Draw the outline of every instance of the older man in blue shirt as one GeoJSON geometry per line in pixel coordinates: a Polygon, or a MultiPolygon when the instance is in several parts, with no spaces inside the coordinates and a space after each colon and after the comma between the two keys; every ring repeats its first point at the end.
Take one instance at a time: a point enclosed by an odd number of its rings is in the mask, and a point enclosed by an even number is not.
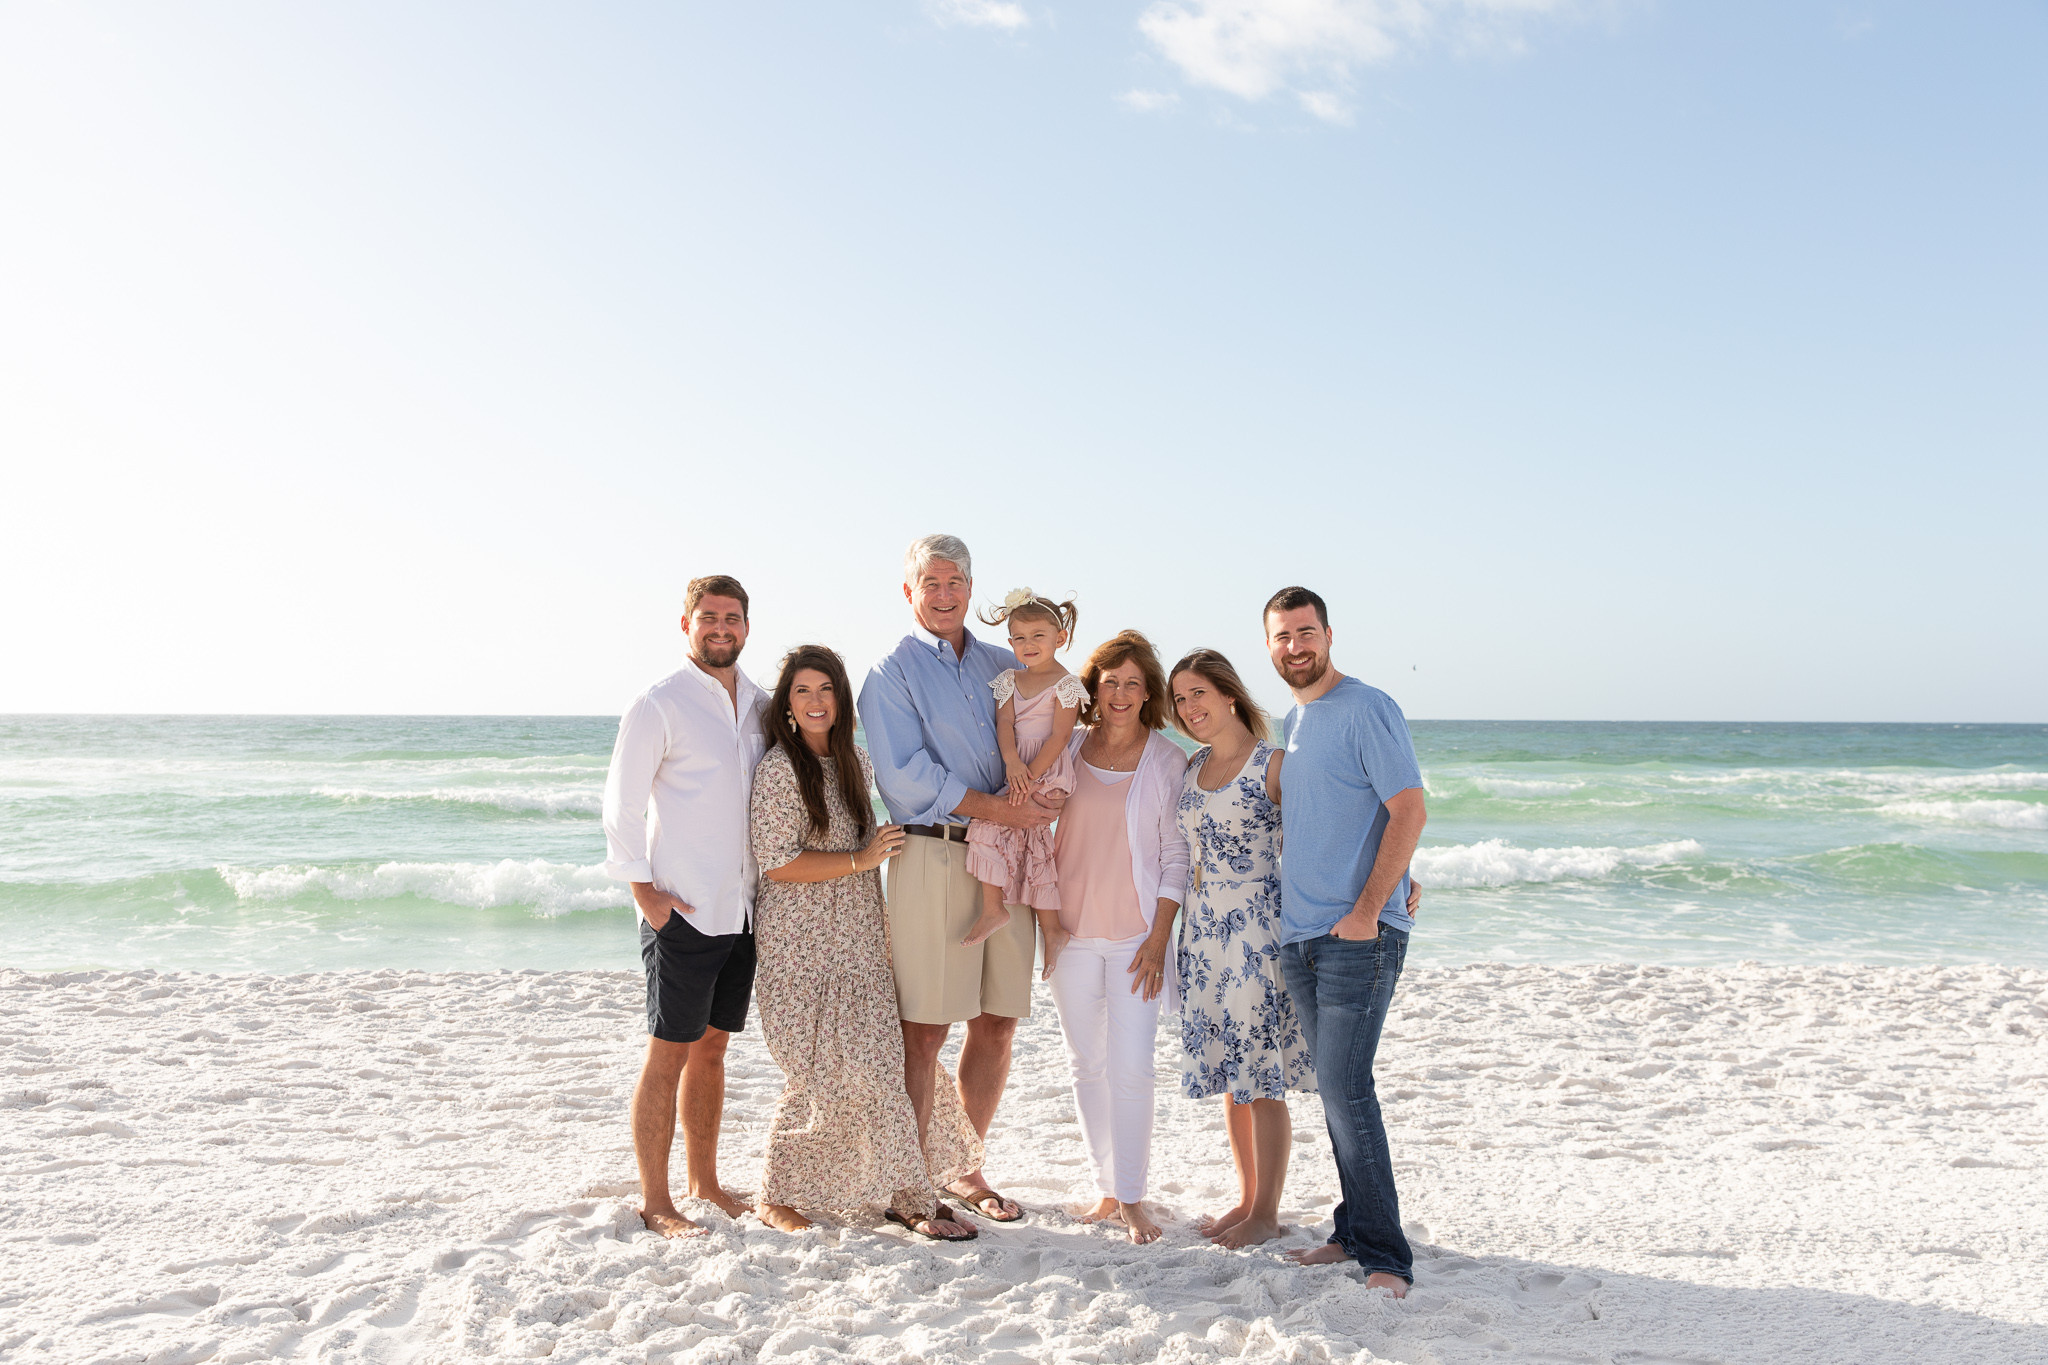
{"type": "MultiPolygon", "coordinates": [[[[940,1053],[955,1022],[967,1024],[958,1070],[961,1104],[985,1138],[1007,1081],[1016,1022],[1029,1014],[1036,923],[1028,909],[1012,906],[1010,924],[979,944],[962,944],[980,913],[981,887],[967,870],[966,822],[973,817],[1028,830],[1051,823],[1057,808],[1037,801],[1015,808],[992,794],[1005,784],[991,681],[1017,663],[1010,651],[976,640],[965,628],[972,589],[971,554],[956,536],[931,535],[914,542],[906,556],[904,590],[916,627],[869,672],[857,703],[877,781],[889,818],[907,831],[904,849],[888,866],[888,917],[905,1052],[906,1084],[923,1142],[928,1131],[940,1053]]],[[[997,1222],[1021,1217],[1019,1206],[990,1189],[978,1169],[948,1188],[961,1207],[997,1222]]]]}

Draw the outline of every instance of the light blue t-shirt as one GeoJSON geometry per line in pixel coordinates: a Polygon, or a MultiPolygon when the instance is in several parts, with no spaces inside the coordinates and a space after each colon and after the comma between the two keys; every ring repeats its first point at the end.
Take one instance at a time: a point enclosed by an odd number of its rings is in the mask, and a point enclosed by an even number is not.
{"type": "MultiPolygon", "coordinates": [[[[1282,942],[1289,943],[1322,936],[1353,909],[1373,868],[1389,818],[1384,801],[1404,790],[1423,786],[1405,717],[1396,703],[1382,692],[1348,675],[1322,697],[1291,709],[1285,720],[1286,757],[1282,769],[1282,942]]],[[[1381,922],[1407,932],[1414,924],[1406,909],[1410,878],[1405,873],[1379,915],[1381,922]]]]}

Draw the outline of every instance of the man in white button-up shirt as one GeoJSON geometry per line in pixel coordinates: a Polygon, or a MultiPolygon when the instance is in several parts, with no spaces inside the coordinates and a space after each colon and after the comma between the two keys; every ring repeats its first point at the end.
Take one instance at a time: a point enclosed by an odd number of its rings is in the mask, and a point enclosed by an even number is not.
{"type": "Polygon", "coordinates": [[[748,835],[753,769],[763,753],[766,694],[736,667],[748,633],[748,596],[737,580],[718,574],[689,582],[682,624],[690,650],[682,668],[636,697],[623,714],[606,784],[603,817],[610,876],[629,882],[640,919],[641,951],[647,979],[648,1049],[631,1109],[646,1226],[666,1237],[701,1231],[675,1208],[669,1190],[669,1161],[679,1106],[684,1136],[688,1193],[737,1217],[747,1206],[722,1189],[716,1171],[716,1145],[722,1119],[725,1053],[730,1034],[744,1027],[755,966],[752,915],[758,877],[748,835]]]}

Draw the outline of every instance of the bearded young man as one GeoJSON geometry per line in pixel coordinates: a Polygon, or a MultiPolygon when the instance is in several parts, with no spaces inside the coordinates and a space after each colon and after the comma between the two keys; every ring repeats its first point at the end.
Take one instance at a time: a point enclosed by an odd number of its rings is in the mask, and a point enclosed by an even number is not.
{"type": "Polygon", "coordinates": [[[1409,865],[1427,817],[1421,778],[1404,715],[1388,695],[1332,668],[1329,618],[1323,598],[1305,588],[1289,586],[1271,597],[1263,612],[1269,655],[1296,702],[1285,721],[1281,967],[1311,1050],[1341,1186],[1333,1233],[1325,1246],[1289,1254],[1303,1265],[1355,1261],[1368,1272],[1366,1283],[1404,1298],[1412,1281],[1413,1254],[1401,1227],[1390,1151],[1371,1069],[1413,924],[1409,865]]]}
{"type": "Polygon", "coordinates": [[[748,633],[748,594],[734,578],[714,574],[688,583],[682,624],[689,650],[682,667],[633,700],[622,717],[606,783],[603,810],[608,875],[631,883],[647,984],[648,1048],[632,1103],[632,1130],[647,1228],[667,1238],[704,1231],[676,1209],[669,1191],[669,1161],[679,1110],[685,1145],[687,1192],[737,1218],[748,1206],[722,1188],[715,1168],[725,1086],[724,1059],[729,1037],[744,1026],[756,966],[752,922],[758,875],[748,836],[752,777],[765,746],[762,718],[768,695],[736,667],[748,633]]]}

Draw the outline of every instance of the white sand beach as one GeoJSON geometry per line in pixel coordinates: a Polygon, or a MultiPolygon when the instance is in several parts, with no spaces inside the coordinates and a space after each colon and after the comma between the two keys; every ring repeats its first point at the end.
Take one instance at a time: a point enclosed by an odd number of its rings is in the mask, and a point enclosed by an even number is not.
{"type": "MultiPolygon", "coordinates": [[[[624,1111],[641,1050],[641,979],[629,973],[205,975],[138,972],[0,973],[0,1359],[25,1362],[448,1361],[546,1357],[562,1361],[1673,1361],[2012,1362],[2048,1360],[2048,972],[1985,967],[1911,969],[1743,966],[1728,969],[1499,967],[1410,970],[1388,1026],[1380,1073],[1418,1277],[1405,1302],[1367,1292],[1350,1268],[1297,1269],[1277,1249],[1323,1240],[1335,1188],[1317,1100],[1300,1098],[1283,1242],[1229,1253],[1198,1239],[1193,1219],[1228,1204],[1233,1183],[1217,1108],[1178,1097],[1173,1037],[1162,1031],[1153,1192],[1167,1237],[1145,1249],[1067,1217],[1089,1188],[1049,1000],[1023,1029],[989,1174],[1031,1208],[1029,1220],[962,1245],[932,1245],[871,1222],[789,1236],[694,1208],[715,1230],[670,1244],[642,1230],[624,1111]]],[[[728,1185],[749,1189],[780,1076],[752,1032],[735,1045],[724,1149],[728,1185]]]]}

